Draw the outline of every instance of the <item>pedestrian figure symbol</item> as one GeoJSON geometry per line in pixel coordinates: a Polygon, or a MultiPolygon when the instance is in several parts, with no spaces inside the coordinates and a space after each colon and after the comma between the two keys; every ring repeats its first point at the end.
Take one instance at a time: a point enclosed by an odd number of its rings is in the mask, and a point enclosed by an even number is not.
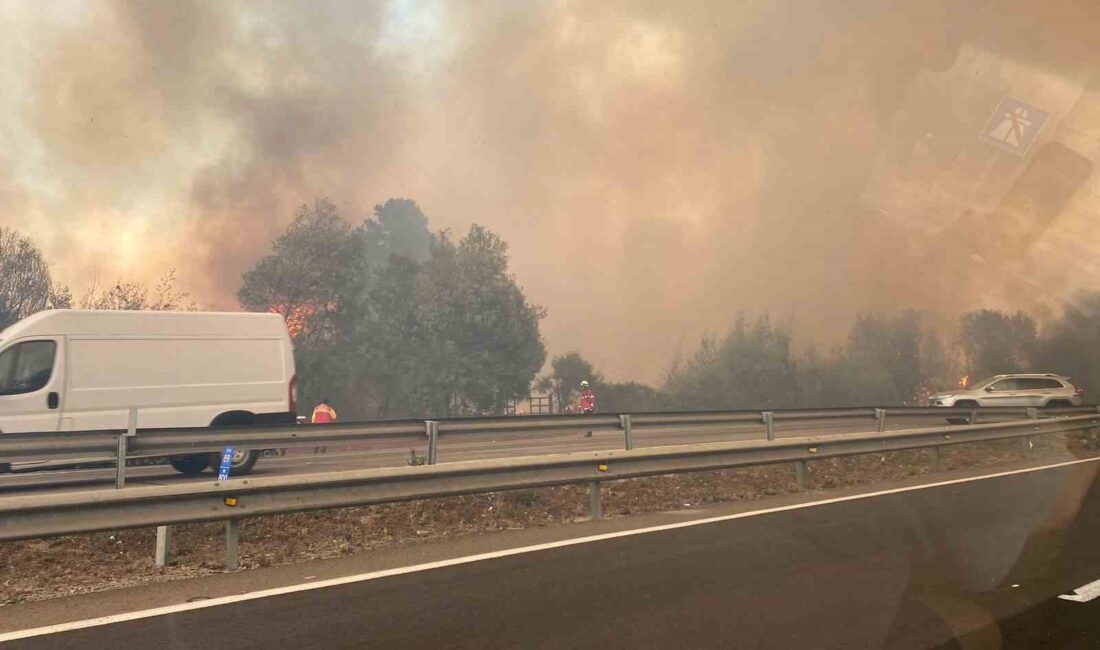
{"type": "Polygon", "coordinates": [[[1029,110],[1019,107],[1008,113],[1004,114],[1001,124],[990,133],[990,137],[1003,142],[1017,148],[1022,145],[1024,132],[1033,125],[1029,118],[1029,110]]]}
{"type": "Polygon", "coordinates": [[[1004,97],[982,131],[982,139],[1018,154],[1025,154],[1034,142],[1050,114],[1042,110],[1010,97],[1004,97]]]}

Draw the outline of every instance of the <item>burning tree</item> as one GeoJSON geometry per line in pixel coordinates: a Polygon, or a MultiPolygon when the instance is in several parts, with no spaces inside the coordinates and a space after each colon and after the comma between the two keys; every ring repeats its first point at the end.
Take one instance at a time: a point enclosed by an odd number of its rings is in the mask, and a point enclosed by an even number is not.
{"type": "Polygon", "coordinates": [[[340,218],[330,202],[322,200],[300,209],[292,225],[274,242],[274,251],[246,273],[238,296],[245,309],[282,313],[294,340],[304,403],[327,392],[350,417],[387,417],[451,413],[464,410],[496,411],[510,399],[523,398],[546,355],[538,328],[543,311],[529,302],[507,269],[506,244],[496,235],[476,225],[458,242],[445,235],[431,236],[422,213],[411,200],[391,200],[375,208],[375,216],[355,230],[340,218]]]}
{"type": "Polygon", "coordinates": [[[297,347],[304,350],[316,349],[330,344],[337,336],[337,320],[358,276],[357,268],[361,263],[360,249],[349,225],[340,218],[331,202],[320,200],[311,205],[301,207],[287,231],[274,241],[272,254],[263,258],[250,270],[244,274],[244,284],[237,294],[242,306],[248,310],[279,313],[283,315],[297,347]]]}

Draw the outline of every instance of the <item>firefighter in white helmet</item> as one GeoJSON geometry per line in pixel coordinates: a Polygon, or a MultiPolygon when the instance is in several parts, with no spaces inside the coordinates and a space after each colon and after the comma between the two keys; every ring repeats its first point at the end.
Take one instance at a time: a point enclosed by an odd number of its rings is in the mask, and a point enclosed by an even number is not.
{"type": "MultiPolygon", "coordinates": [[[[594,393],[587,380],[583,380],[580,385],[580,397],[579,406],[581,413],[589,414],[594,412],[596,408],[596,399],[594,393]]],[[[592,437],[592,431],[588,431],[584,437],[592,437]]]]}

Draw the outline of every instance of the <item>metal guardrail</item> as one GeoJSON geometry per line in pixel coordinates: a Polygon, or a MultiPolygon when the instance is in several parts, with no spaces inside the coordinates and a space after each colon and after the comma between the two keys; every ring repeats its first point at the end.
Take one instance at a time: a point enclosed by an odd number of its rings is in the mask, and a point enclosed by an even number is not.
{"type": "Polygon", "coordinates": [[[0,461],[94,459],[119,461],[119,451],[126,457],[182,455],[219,452],[228,445],[241,449],[261,449],[332,445],[402,439],[415,444],[429,443],[429,457],[433,465],[439,438],[456,435],[504,433],[511,434],[563,432],[581,429],[596,431],[624,431],[626,449],[632,448],[632,433],[638,431],[693,427],[705,428],[727,425],[761,424],[768,440],[774,439],[777,425],[784,422],[864,418],[878,421],[878,431],[884,431],[888,417],[958,418],[974,423],[977,417],[1028,417],[1073,415],[1098,412],[1097,406],[1052,409],[997,407],[980,409],[927,407],[876,407],[758,411],[647,412],[626,415],[608,414],[575,414],[360,422],[308,425],[249,426],[0,434],[0,461]],[[433,426],[437,435],[429,436],[433,426]]]}
{"type": "Polygon", "coordinates": [[[499,416],[480,418],[466,418],[438,419],[441,434],[528,432],[542,432],[560,430],[573,430],[581,428],[596,430],[616,430],[620,424],[617,414],[560,414],[558,415],[512,416],[499,416]]]}
{"type": "MultiPolygon", "coordinates": [[[[424,420],[341,424],[216,427],[159,429],[138,429],[127,446],[129,455],[178,454],[216,452],[227,446],[237,446],[248,449],[334,444],[390,439],[422,439],[425,431],[424,420]]],[[[116,439],[127,431],[107,431],[27,433],[0,434],[0,459],[58,459],[98,457],[114,457],[116,450],[116,439]]]]}
{"type": "Polygon", "coordinates": [[[286,425],[275,427],[256,426],[194,429],[164,429],[153,431],[139,431],[130,448],[134,454],[171,454],[219,451],[226,446],[253,449],[314,445],[325,445],[382,440],[402,439],[421,440],[425,435],[425,422],[421,420],[384,422],[313,425],[286,425]]]}
{"type": "Polygon", "coordinates": [[[914,449],[1015,438],[1024,438],[1100,428],[1100,413],[1049,419],[902,430],[883,433],[840,434],[761,441],[683,445],[628,451],[583,452],[481,461],[456,462],[431,466],[361,470],[278,477],[231,479],[225,482],[133,487],[123,490],[96,490],[0,498],[0,541],[180,523],[238,519],[254,516],[588,482],[595,492],[593,513],[598,513],[598,491],[600,482],[636,477],[779,463],[795,463],[801,479],[805,477],[805,463],[816,459],[914,449]]]}

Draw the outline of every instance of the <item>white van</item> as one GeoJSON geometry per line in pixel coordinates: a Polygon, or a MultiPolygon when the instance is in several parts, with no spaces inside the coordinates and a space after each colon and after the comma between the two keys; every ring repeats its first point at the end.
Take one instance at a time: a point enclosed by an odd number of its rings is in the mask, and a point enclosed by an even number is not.
{"type": "MultiPolygon", "coordinates": [[[[126,429],[129,409],[138,409],[138,428],[195,427],[296,422],[296,379],[292,347],[282,315],[259,313],[51,310],[37,313],[0,332],[0,433],[126,429]]],[[[172,465],[181,473],[196,474],[217,463],[213,454],[173,458],[172,465]]],[[[243,451],[235,454],[232,472],[239,475],[251,471],[260,451],[243,451]]]]}

